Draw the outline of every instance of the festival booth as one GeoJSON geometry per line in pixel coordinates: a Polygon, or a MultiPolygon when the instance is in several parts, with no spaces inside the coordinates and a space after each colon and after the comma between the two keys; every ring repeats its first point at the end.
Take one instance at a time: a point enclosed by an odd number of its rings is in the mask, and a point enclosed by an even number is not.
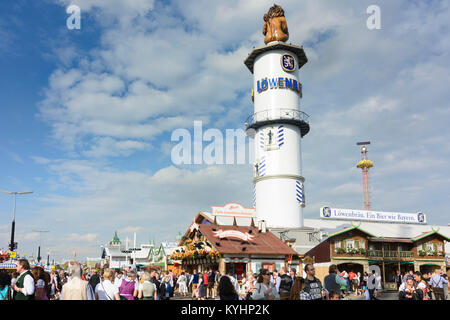
{"type": "Polygon", "coordinates": [[[213,221],[210,214],[202,212],[198,214],[180,242],[180,247],[176,249],[170,258],[180,263],[185,270],[191,273],[195,270],[199,272],[204,272],[211,268],[218,271],[222,274],[231,273],[237,276],[238,280],[245,276],[246,272],[258,273],[261,268],[267,268],[270,272],[278,270],[283,266],[287,267],[293,264],[299,265],[298,253],[291,248],[272,233],[268,231],[264,222],[260,222],[257,228],[254,223],[254,209],[247,209],[238,204],[229,204],[224,207],[213,207],[213,221]],[[217,221],[219,217],[231,216],[234,221],[232,225],[221,224],[217,221]],[[250,225],[237,225],[237,218],[247,218],[250,225]]]}
{"type": "MultiPolygon", "coordinates": [[[[341,227],[338,220],[328,220],[334,211],[346,213],[345,209],[335,209],[321,208],[325,214],[325,219],[320,221],[322,228],[330,228],[330,232],[324,234],[324,239],[315,247],[307,252],[306,256],[312,258],[315,264],[316,276],[321,280],[328,272],[328,267],[332,264],[336,264],[341,271],[370,272],[374,270],[381,276],[384,289],[389,290],[397,290],[395,275],[398,270],[403,274],[411,270],[424,273],[433,272],[436,267],[445,268],[445,246],[450,240],[447,235],[449,230],[444,227],[435,227],[426,225],[419,221],[415,223],[383,223],[372,221],[358,221],[351,221],[341,227]],[[331,231],[335,226],[339,227],[331,231]]],[[[412,214],[398,214],[389,216],[400,218],[407,217],[412,214]]],[[[359,214],[358,210],[353,210],[352,214],[359,214]]],[[[305,222],[312,225],[312,219],[305,222]]],[[[385,214],[380,212],[378,216],[385,214]]],[[[362,213],[372,213],[366,211],[362,213]]]]}

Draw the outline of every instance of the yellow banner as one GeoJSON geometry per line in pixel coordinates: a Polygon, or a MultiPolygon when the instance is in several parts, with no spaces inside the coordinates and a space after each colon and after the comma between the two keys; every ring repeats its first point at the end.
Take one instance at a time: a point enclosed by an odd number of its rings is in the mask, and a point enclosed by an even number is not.
{"type": "Polygon", "coordinates": [[[17,252],[15,251],[8,251],[8,253],[9,253],[11,258],[16,258],[17,256],[17,252]]]}

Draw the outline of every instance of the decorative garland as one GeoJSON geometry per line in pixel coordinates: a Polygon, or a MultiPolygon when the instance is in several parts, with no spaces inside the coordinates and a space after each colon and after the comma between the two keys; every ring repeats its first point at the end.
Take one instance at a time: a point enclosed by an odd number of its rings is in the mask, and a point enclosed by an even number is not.
{"type": "Polygon", "coordinates": [[[199,242],[195,242],[191,239],[187,239],[184,243],[184,252],[174,252],[168,257],[172,260],[192,260],[202,258],[207,258],[211,259],[220,258],[221,256],[219,252],[215,250],[210,250],[210,251],[203,249],[198,249],[195,245],[199,242]]]}

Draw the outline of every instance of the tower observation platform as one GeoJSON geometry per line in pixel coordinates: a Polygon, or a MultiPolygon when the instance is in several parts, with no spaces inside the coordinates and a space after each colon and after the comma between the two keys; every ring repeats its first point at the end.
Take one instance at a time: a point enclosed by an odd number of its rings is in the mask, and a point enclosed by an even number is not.
{"type": "MultiPolygon", "coordinates": [[[[303,137],[310,132],[309,115],[299,110],[298,107],[276,106],[267,106],[266,110],[255,111],[253,114],[248,117],[245,124],[246,126],[246,130],[253,129],[255,130],[261,127],[277,123],[291,124],[298,127],[301,133],[301,137],[303,137]]],[[[266,45],[255,48],[248,56],[245,60],[244,63],[253,75],[254,71],[255,60],[260,56],[265,53],[276,50],[287,51],[293,53],[297,56],[297,68],[300,69],[308,60],[302,46],[298,46],[278,41],[274,41],[266,45]]]]}

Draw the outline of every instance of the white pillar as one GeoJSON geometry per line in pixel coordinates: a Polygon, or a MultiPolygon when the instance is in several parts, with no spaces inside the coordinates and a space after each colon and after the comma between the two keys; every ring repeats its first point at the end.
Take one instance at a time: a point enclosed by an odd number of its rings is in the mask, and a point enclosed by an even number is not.
{"type": "Polygon", "coordinates": [[[254,135],[255,160],[254,167],[254,177],[256,205],[256,212],[258,220],[266,220],[268,227],[275,227],[294,228],[303,226],[304,188],[304,179],[302,175],[301,138],[309,132],[308,116],[300,111],[301,84],[299,78],[299,69],[307,60],[301,47],[275,42],[277,43],[254,49],[247,59],[245,63],[254,74],[254,113],[247,125],[247,132],[250,136],[254,135]]]}

